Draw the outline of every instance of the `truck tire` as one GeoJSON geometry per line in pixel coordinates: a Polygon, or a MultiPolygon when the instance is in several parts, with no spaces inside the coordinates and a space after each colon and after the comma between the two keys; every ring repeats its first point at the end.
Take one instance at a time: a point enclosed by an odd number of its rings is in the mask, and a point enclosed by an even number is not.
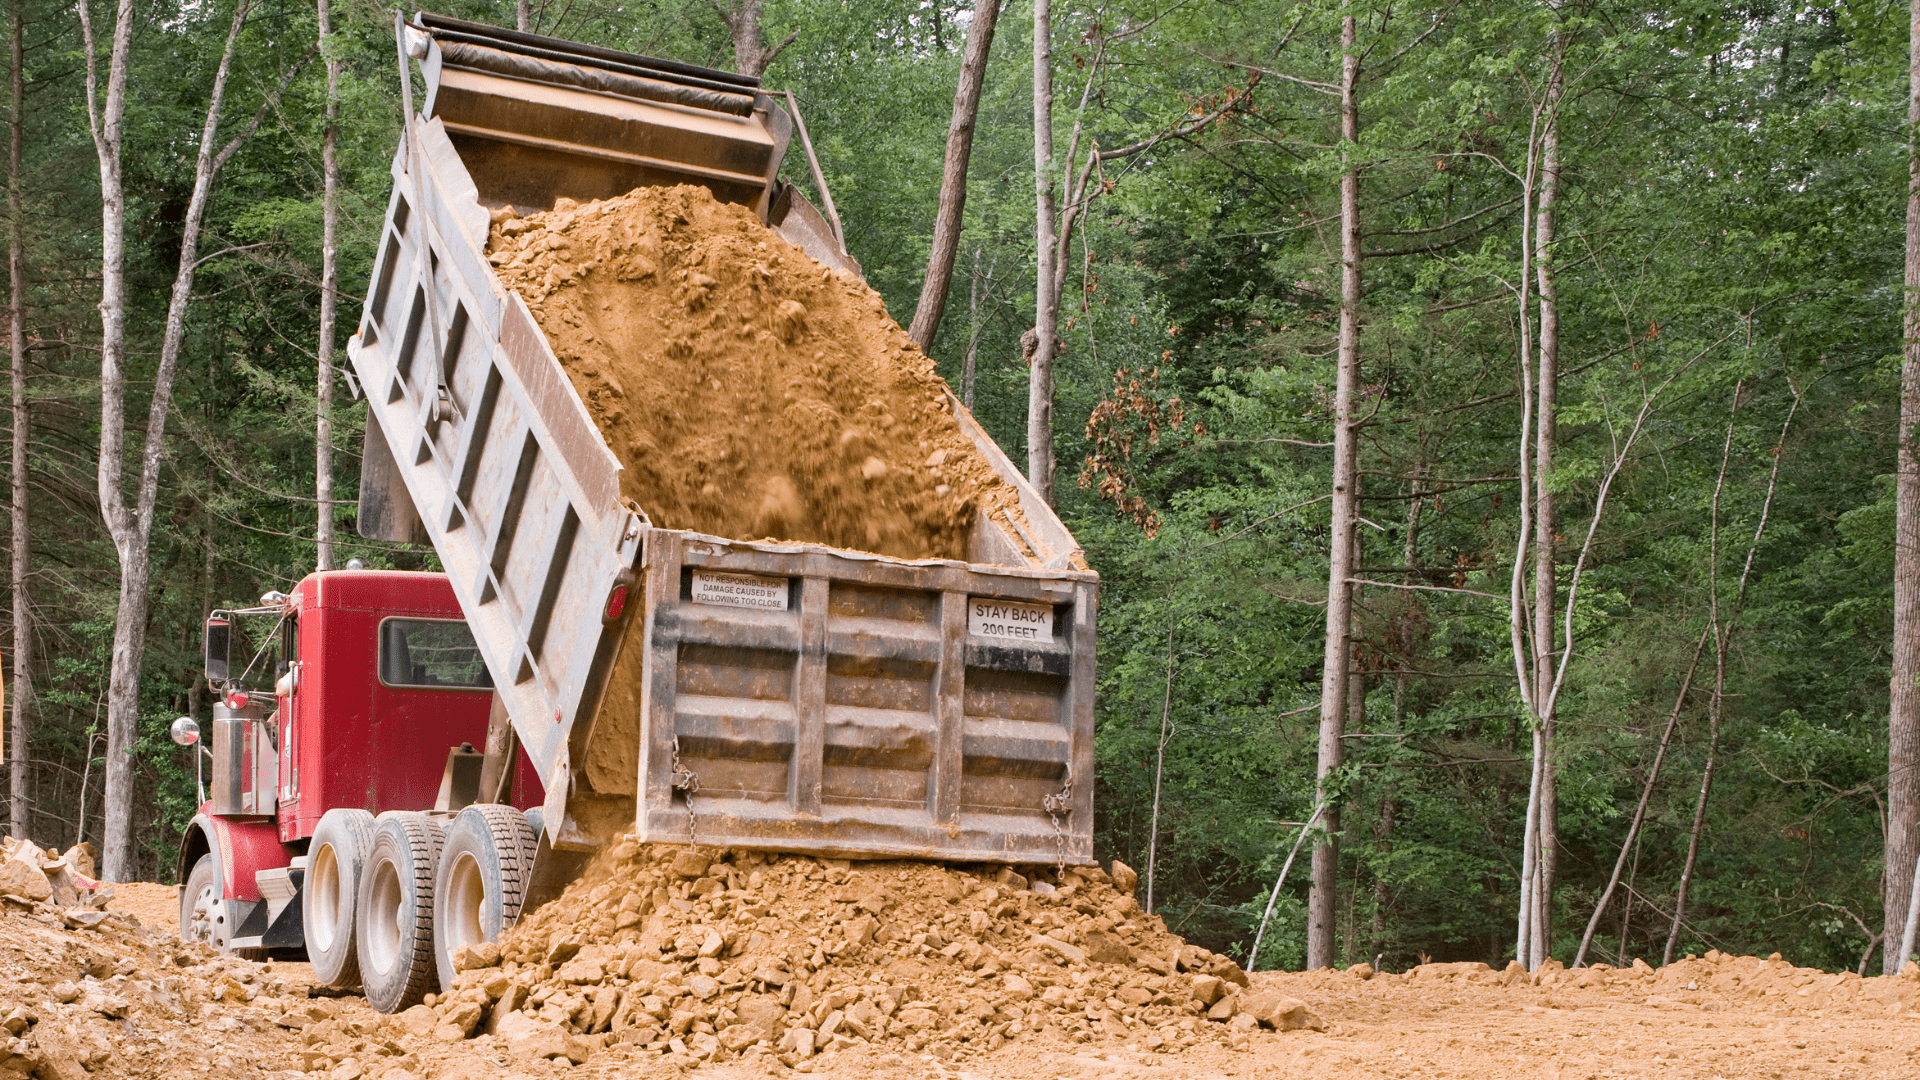
{"type": "Polygon", "coordinates": [[[308,863],[301,888],[303,928],[308,953],[318,985],[351,991],[359,985],[360,976],[355,944],[354,917],[360,875],[372,845],[375,822],[373,815],[362,809],[336,808],[327,812],[319,822],[308,846],[308,863]]]}
{"type": "Polygon", "coordinates": [[[230,945],[234,929],[232,908],[223,898],[223,880],[217,856],[210,852],[197,861],[181,891],[179,925],[182,942],[208,944],[225,954],[247,959],[266,959],[266,949],[234,949],[230,945]]]}
{"type": "Polygon", "coordinates": [[[452,987],[455,973],[454,955],[460,948],[495,940],[518,919],[531,871],[538,840],[522,812],[507,805],[489,804],[466,806],[447,830],[435,880],[434,945],[439,984],[452,987]]]}
{"type": "Polygon", "coordinates": [[[413,1006],[438,985],[433,953],[433,881],[443,838],[442,826],[425,814],[403,812],[383,815],[377,822],[370,851],[361,873],[355,907],[355,945],[362,986],[369,1005],[382,1014],[392,1014],[413,1006]]]}

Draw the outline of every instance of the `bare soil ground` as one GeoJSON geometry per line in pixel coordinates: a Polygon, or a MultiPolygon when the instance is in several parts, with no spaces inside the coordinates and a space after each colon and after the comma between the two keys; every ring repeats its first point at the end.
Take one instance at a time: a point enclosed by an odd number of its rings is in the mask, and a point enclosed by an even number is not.
{"type": "Polygon", "coordinates": [[[55,914],[6,903],[0,913],[0,1022],[8,1031],[0,1077],[289,1077],[313,1072],[337,1080],[485,1080],[526,1076],[747,1078],[801,1071],[833,1078],[973,1077],[1012,1080],[1092,1077],[1132,1080],[1199,1080],[1216,1077],[1443,1078],[1725,1078],[1917,1078],[1920,1069],[1920,968],[1901,978],[1864,979],[1795,968],[1783,961],[1713,955],[1664,968],[1510,974],[1468,965],[1430,965],[1402,974],[1257,973],[1244,994],[1275,991],[1305,1000],[1327,1023],[1326,1031],[1234,1031],[1167,1053],[1148,1048],[1145,1030],[1118,1031],[1050,1022],[991,1051],[965,1050],[948,1061],[893,1045],[857,1045],[785,1065],[763,1052],[717,1066],[620,1042],[596,1049],[581,1065],[518,1056],[499,1034],[449,1041],[431,1025],[432,1010],[381,1018],[355,996],[332,997],[313,990],[306,964],[241,962],[177,943],[173,886],[119,885],[107,920],[91,930],[70,928],[55,914]]]}

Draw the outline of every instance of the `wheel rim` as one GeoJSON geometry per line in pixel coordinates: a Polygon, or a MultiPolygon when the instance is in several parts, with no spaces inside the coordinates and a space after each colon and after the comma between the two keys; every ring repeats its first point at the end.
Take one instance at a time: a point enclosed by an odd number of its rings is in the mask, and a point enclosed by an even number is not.
{"type": "Polygon", "coordinates": [[[334,850],[332,844],[322,844],[311,860],[313,865],[308,868],[307,895],[313,902],[305,913],[307,939],[323,952],[332,948],[340,930],[340,910],[350,905],[342,903],[339,853],[334,850]]]}
{"type": "Polygon", "coordinates": [[[215,924],[220,904],[215,885],[210,880],[195,893],[191,904],[187,940],[198,942],[213,941],[215,924]]]}
{"type": "Polygon", "coordinates": [[[401,932],[404,908],[398,873],[391,860],[382,860],[372,868],[372,879],[368,898],[369,906],[363,926],[370,961],[375,971],[383,975],[395,969],[401,949],[401,932]]]}
{"type": "Polygon", "coordinates": [[[445,896],[435,896],[436,904],[447,904],[446,941],[444,946],[449,957],[462,947],[474,945],[484,941],[486,936],[481,921],[486,899],[484,876],[474,855],[462,851],[456,859],[450,873],[445,896]]]}

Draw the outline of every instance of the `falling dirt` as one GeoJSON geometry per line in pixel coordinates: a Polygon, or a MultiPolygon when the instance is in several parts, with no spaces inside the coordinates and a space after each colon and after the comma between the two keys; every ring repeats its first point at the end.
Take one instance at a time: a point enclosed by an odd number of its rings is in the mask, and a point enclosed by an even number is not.
{"type": "Polygon", "coordinates": [[[624,469],[621,491],[660,525],[731,538],[810,542],[906,558],[965,558],[969,532],[978,513],[1017,509],[1017,497],[962,431],[932,362],[909,341],[871,288],[856,277],[820,265],[760,223],[748,209],[718,202],[704,187],[641,188],[623,197],[580,204],[562,198],[553,210],[517,217],[509,209],[496,212],[488,253],[503,282],[523,297],[624,469]]]}
{"type": "Polygon", "coordinates": [[[689,1074],[731,1080],[804,1072],[837,1080],[1065,1080],[1212,1080],[1216,1078],[1672,1080],[1910,1080],[1920,1076],[1920,966],[1900,977],[1859,979],[1757,958],[1710,954],[1662,968],[1496,971],[1477,964],[1431,964],[1405,972],[1257,973],[1218,1000],[1299,999],[1326,1030],[1207,1020],[1193,989],[1212,994],[1211,974],[1142,968],[1161,946],[1210,966],[1093,875],[1044,897],[999,874],[920,863],[852,863],[637,847],[624,864],[610,860],[512,933],[504,951],[580,947],[558,963],[539,958],[470,967],[446,1001],[383,1018],[357,998],[314,990],[307,964],[242,962],[177,942],[173,886],[121,885],[100,926],[74,930],[47,906],[0,901],[0,1078],[327,1077],[331,1080],[488,1080],[556,1076],[666,1080],[689,1074]],[[666,1006],[662,1033],[688,1018],[681,1051],[612,1032],[577,1033],[571,1005],[609,990],[640,1003],[628,1032],[658,1023],[647,1010],[666,1006]],[[449,1020],[502,976],[536,1007],[521,1009],[535,1033],[488,1034],[494,997],[468,1039],[449,1020]],[[1134,950],[1134,963],[1027,958],[1019,933],[1084,940],[1097,931],[1134,950]],[[740,1003],[786,995],[764,979],[733,988],[722,980],[757,950],[784,957],[796,1001],[779,1011],[740,1003]],[[757,1035],[734,1060],[696,1060],[695,1052],[740,1025],[757,1035]],[[778,1045],[803,1027],[829,1030],[819,1049],[787,1066],[778,1045]],[[990,1031],[1016,1007],[1035,1021],[994,1049],[990,1031]],[[1158,981],[1172,1005],[1129,1005],[1125,991],[1158,981]],[[634,924],[619,925],[657,896],[628,903],[649,881],[667,897],[634,924]],[[712,956],[693,930],[727,928],[712,956]],[[921,994],[885,1015],[892,992],[921,994]],[[637,945],[664,945],[644,967],[637,945]],[[1012,973],[1040,992],[1023,999],[1012,973]],[[1102,920],[1124,911],[1127,920],[1101,931],[1102,920]]]}

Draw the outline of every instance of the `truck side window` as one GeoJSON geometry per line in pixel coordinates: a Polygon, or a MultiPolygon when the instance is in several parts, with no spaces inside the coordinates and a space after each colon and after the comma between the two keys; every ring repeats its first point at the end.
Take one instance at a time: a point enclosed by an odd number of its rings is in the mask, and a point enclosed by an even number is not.
{"type": "Polygon", "coordinates": [[[380,623],[378,660],[380,681],[387,686],[418,688],[492,689],[493,682],[467,625],[463,621],[389,618],[380,623]]]}

